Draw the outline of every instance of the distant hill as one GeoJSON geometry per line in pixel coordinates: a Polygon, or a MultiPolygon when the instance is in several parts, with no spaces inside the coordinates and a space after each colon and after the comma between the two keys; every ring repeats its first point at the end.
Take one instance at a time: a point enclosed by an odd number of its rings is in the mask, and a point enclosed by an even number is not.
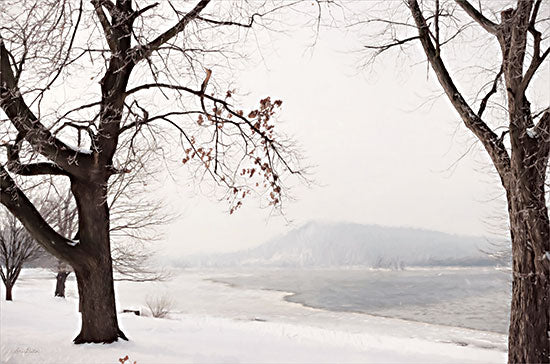
{"type": "Polygon", "coordinates": [[[327,223],[311,222],[254,248],[233,253],[193,256],[180,261],[178,265],[198,267],[216,267],[247,266],[270,267],[346,267],[357,266],[378,268],[401,269],[408,266],[477,266],[496,265],[495,261],[482,251],[490,250],[489,243],[482,237],[461,236],[432,231],[407,228],[399,228],[347,223],[327,223]]]}

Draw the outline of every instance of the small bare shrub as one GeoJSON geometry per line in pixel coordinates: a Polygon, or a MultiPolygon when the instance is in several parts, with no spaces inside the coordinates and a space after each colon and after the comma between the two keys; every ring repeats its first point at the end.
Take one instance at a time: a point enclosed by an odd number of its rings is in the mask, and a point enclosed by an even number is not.
{"type": "Polygon", "coordinates": [[[171,298],[166,295],[163,295],[159,297],[147,297],[146,304],[153,317],[158,318],[165,318],[170,312],[173,308],[174,304],[171,298]]]}

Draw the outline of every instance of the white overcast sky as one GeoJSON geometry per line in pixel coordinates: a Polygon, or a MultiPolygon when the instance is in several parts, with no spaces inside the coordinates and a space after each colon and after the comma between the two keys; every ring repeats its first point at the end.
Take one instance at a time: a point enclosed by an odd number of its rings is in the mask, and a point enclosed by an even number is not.
{"type": "Polygon", "coordinates": [[[240,91],[250,92],[250,101],[269,95],[284,101],[279,128],[295,137],[304,150],[308,164],[316,166],[312,171],[317,185],[309,188],[299,186],[292,191],[297,201],[286,204],[286,219],[270,215],[270,210],[259,209],[257,201],[248,200],[239,212],[230,216],[226,204],[196,193],[196,189],[184,179],[176,182],[164,181],[170,207],[182,214],[168,229],[165,244],[170,255],[229,251],[252,247],[311,220],[413,227],[467,235],[494,235],[493,218],[504,217],[502,200],[498,200],[501,191],[483,150],[477,144],[464,158],[460,159],[475,140],[462,125],[444,97],[439,97],[435,102],[422,106],[427,99],[440,92],[432,74],[428,75],[418,47],[412,59],[397,63],[390,57],[383,58],[370,70],[359,69],[360,54],[348,51],[361,46],[351,33],[323,30],[314,49],[307,50],[312,38],[310,32],[272,35],[272,43],[262,52],[263,61],[253,57],[249,68],[238,75],[236,82],[240,91]]]}
{"type": "MultiPolygon", "coordinates": [[[[365,44],[357,35],[356,29],[342,30],[322,28],[313,47],[314,27],[300,24],[305,20],[295,17],[284,20],[296,24],[283,33],[258,31],[258,42],[252,32],[242,49],[250,49],[250,59],[234,72],[232,80],[245,105],[257,105],[258,100],[267,96],[284,101],[277,129],[293,137],[301,146],[315,184],[309,187],[288,181],[294,187],[291,192],[295,200],[285,204],[285,217],[273,216],[269,209],[260,209],[258,200],[247,198],[243,207],[230,216],[226,201],[218,201],[191,181],[190,172],[180,164],[170,172],[179,178],[173,179],[166,173],[156,176],[159,183],[151,188],[156,197],[164,199],[168,210],[180,216],[168,227],[160,251],[173,257],[189,254],[232,251],[255,246],[312,220],[412,227],[468,235],[494,235],[505,230],[495,228],[495,223],[505,225],[506,218],[501,189],[485,152],[466,129],[442,93],[433,73],[428,70],[419,45],[409,51],[409,57],[398,56],[399,52],[390,53],[366,70],[360,67],[365,55],[357,52],[365,44]]],[[[444,58],[475,63],[480,56],[491,57],[486,44],[472,42],[473,53],[462,52],[462,43],[455,52],[445,50],[444,58]]],[[[60,103],[73,94],[82,79],[75,77],[71,83],[64,82],[52,100],[60,103]]],[[[97,94],[99,77],[92,77],[85,87],[97,94]]],[[[542,85],[548,85],[550,78],[549,62],[545,62],[542,85]]],[[[550,90],[543,86],[537,97],[546,105],[550,90]]],[[[459,87],[477,87],[478,79],[462,83],[459,87]]],[[[214,67],[213,79],[225,77],[214,67]]],[[[181,161],[177,150],[173,153],[181,161]]],[[[357,2],[368,5],[373,2],[357,2]]]]}

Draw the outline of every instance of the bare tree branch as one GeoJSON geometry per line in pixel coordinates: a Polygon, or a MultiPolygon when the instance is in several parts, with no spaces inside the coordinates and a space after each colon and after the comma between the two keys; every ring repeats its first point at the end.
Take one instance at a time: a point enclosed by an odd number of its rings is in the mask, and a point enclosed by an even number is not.
{"type": "Polygon", "coordinates": [[[458,5],[462,7],[465,12],[474,20],[479,24],[488,32],[492,34],[496,35],[498,25],[494,23],[488,19],[476,9],[466,0],[455,0],[458,5]]]}
{"type": "Polygon", "coordinates": [[[502,77],[503,71],[503,65],[501,65],[500,69],[495,78],[493,82],[492,87],[482,100],[477,114],[478,117],[481,118],[485,110],[490,97],[496,93],[499,79],[502,77]]]}
{"type": "Polygon", "coordinates": [[[211,0],[200,0],[190,12],[189,12],[174,26],[144,46],[140,46],[135,49],[134,60],[136,63],[140,60],[147,57],[161,46],[179,33],[184,30],[188,23],[197,18],[203,9],[209,4],[211,0]]]}
{"type": "Polygon", "coordinates": [[[378,46],[371,46],[373,45],[364,46],[364,48],[377,50],[376,55],[378,55],[391,48],[405,44],[414,40],[420,39],[420,37],[418,36],[413,36],[403,39],[394,39],[393,42],[378,46]]]}
{"type": "Polygon", "coordinates": [[[409,6],[418,29],[421,42],[429,61],[437,76],[440,83],[452,104],[466,125],[478,138],[482,143],[489,154],[502,179],[509,174],[510,162],[508,154],[504,145],[497,136],[478,115],[476,115],[458,90],[441,58],[437,53],[433,45],[428,31],[428,27],[416,0],[409,0],[409,6]]]}
{"type": "Polygon", "coordinates": [[[8,160],[7,166],[9,171],[17,174],[26,176],[45,175],[63,175],[68,176],[68,173],[53,163],[46,162],[26,164],[21,163],[19,150],[20,150],[22,139],[19,135],[14,144],[6,144],[8,160]]]}
{"type": "Polygon", "coordinates": [[[74,150],[53,136],[39,121],[34,114],[28,107],[24,101],[15,79],[12,68],[9,62],[6,49],[3,41],[0,37],[0,74],[2,82],[0,85],[0,106],[10,119],[21,135],[32,145],[35,150],[54,162],[68,172],[75,174],[79,172],[78,167],[74,164],[69,163],[71,160],[80,159],[85,159],[89,156],[74,150]]]}
{"type": "Polygon", "coordinates": [[[3,166],[0,166],[0,171],[1,203],[8,208],[11,213],[18,218],[25,227],[42,247],[51,254],[72,264],[80,263],[84,263],[86,254],[79,245],[75,245],[73,241],[57,233],[45,220],[23,192],[18,188],[13,180],[3,166]]]}
{"type": "Polygon", "coordinates": [[[92,4],[93,4],[97,15],[100,22],[103,28],[106,40],[112,53],[117,52],[117,43],[114,38],[115,37],[113,32],[112,27],[102,7],[105,3],[109,3],[109,2],[97,0],[92,0],[92,4]]]}
{"type": "Polygon", "coordinates": [[[130,18],[130,22],[133,22],[134,20],[142,15],[149,10],[150,10],[158,6],[160,4],[157,2],[154,3],[149,5],[145,7],[144,8],[133,12],[130,18]]]}

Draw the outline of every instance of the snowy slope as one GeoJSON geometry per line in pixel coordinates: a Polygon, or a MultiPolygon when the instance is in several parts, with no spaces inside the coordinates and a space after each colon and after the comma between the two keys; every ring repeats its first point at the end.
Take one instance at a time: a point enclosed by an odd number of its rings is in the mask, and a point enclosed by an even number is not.
{"type": "Polygon", "coordinates": [[[346,223],[327,223],[311,222],[280,237],[276,238],[253,249],[233,253],[190,257],[178,263],[184,266],[265,266],[288,267],[323,267],[356,266],[397,269],[407,266],[466,266],[495,265],[495,261],[488,257],[482,250],[491,250],[488,242],[485,238],[453,235],[431,231],[406,228],[396,228],[346,223]]]}
{"type": "Polygon", "coordinates": [[[168,283],[139,283],[117,282],[118,308],[138,308],[143,305],[146,295],[156,295],[168,292],[176,303],[175,310],[170,319],[156,319],[125,314],[120,315],[121,326],[131,341],[107,345],[74,345],[70,343],[79,328],[74,279],[68,282],[69,297],[65,300],[51,298],[54,282],[50,272],[29,270],[24,273],[14,293],[15,302],[0,302],[0,354],[2,363],[117,363],[119,358],[126,356],[140,364],[153,363],[396,363],[504,363],[507,357],[504,350],[505,337],[497,334],[347,313],[337,313],[311,309],[282,301],[283,293],[238,289],[204,280],[213,277],[214,273],[182,273],[168,283]]]}

